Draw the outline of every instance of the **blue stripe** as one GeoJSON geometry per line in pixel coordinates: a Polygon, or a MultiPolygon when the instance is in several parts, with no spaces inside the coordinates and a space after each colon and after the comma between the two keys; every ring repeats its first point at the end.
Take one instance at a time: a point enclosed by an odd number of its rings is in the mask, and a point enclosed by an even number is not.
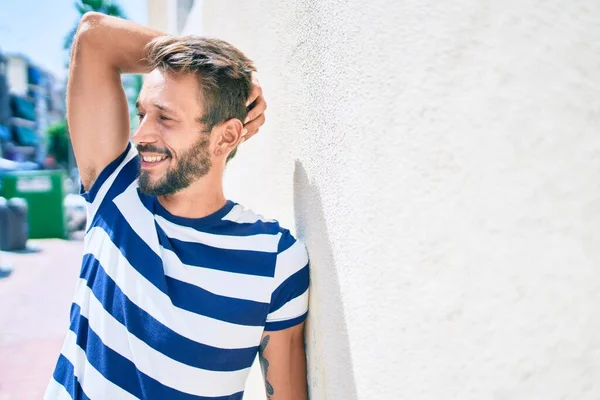
{"type": "Polygon", "coordinates": [[[159,224],[155,222],[155,225],[160,245],[166,249],[175,252],[182,263],[193,266],[197,266],[229,272],[240,273],[258,276],[273,277],[277,258],[277,254],[257,251],[220,249],[200,243],[188,242],[168,237],[159,224]]]}
{"type": "MultiPolygon", "coordinates": [[[[200,287],[165,276],[168,293],[173,303],[179,307],[200,314],[224,321],[242,325],[259,326],[263,326],[264,322],[269,311],[269,303],[265,303],[244,299],[234,298],[215,294],[200,287]]],[[[159,241],[167,250],[176,251],[170,247],[170,240],[159,225],[155,223],[156,230],[159,238],[159,241]]]]}
{"type": "Polygon", "coordinates": [[[106,198],[112,200],[118,195],[124,192],[124,190],[132,184],[137,178],[139,174],[140,166],[140,158],[138,154],[129,161],[123,167],[107,193],[106,198]]]}
{"type": "Polygon", "coordinates": [[[307,316],[308,312],[307,312],[302,315],[298,317],[292,319],[281,321],[271,322],[267,322],[265,326],[265,331],[277,331],[286,329],[297,325],[305,321],[307,316]]]}
{"type": "Polygon", "coordinates": [[[282,229],[282,235],[279,242],[278,247],[278,253],[280,254],[284,251],[291,247],[295,242],[296,244],[296,239],[291,235],[290,231],[286,229],[282,229]]]}
{"type": "Polygon", "coordinates": [[[218,222],[230,212],[235,205],[235,203],[229,200],[227,200],[225,205],[218,210],[206,216],[198,218],[191,218],[173,215],[161,205],[157,198],[153,196],[149,197],[139,192],[138,193],[141,199],[145,197],[146,203],[151,202],[153,210],[152,213],[161,216],[170,221],[178,225],[194,228],[199,227],[201,228],[208,225],[218,222]]]}
{"type": "Polygon", "coordinates": [[[56,367],[52,377],[60,384],[63,385],[73,400],[89,400],[89,397],[84,392],[82,388],[74,374],[74,368],[72,364],[65,356],[61,354],[58,359],[56,367]]]}
{"type": "Polygon", "coordinates": [[[92,226],[103,229],[109,236],[113,244],[119,248],[122,254],[137,272],[143,276],[162,292],[168,295],[162,260],[133,229],[121,214],[117,207],[112,201],[102,206],[101,217],[95,219],[92,226]]]}
{"type": "Polygon", "coordinates": [[[309,266],[307,265],[289,277],[273,292],[271,307],[269,313],[276,311],[291,300],[303,294],[308,288],[310,283],[309,266]]]}
{"type": "Polygon", "coordinates": [[[135,156],[126,164],[122,168],[112,185],[107,192],[98,210],[95,214],[89,226],[88,231],[97,224],[99,220],[105,219],[106,215],[105,208],[115,207],[113,201],[115,197],[124,192],[126,188],[130,186],[137,178],[139,171],[139,156],[135,156]]]}
{"type": "Polygon", "coordinates": [[[217,223],[210,226],[199,229],[198,230],[218,235],[241,236],[248,236],[260,234],[267,234],[276,235],[280,233],[281,229],[279,224],[277,221],[271,222],[258,221],[254,223],[240,223],[227,220],[222,220],[217,223]]]}
{"type": "Polygon", "coordinates": [[[257,326],[263,326],[267,315],[269,311],[269,304],[243,299],[232,298],[215,294],[193,285],[166,276],[166,282],[169,293],[169,297],[174,305],[192,312],[224,321],[240,325],[257,326]]]}
{"type": "Polygon", "coordinates": [[[229,250],[216,248],[199,243],[187,242],[172,238],[168,238],[168,243],[161,243],[165,248],[169,248],[173,250],[184,264],[197,266],[224,271],[266,277],[273,277],[276,263],[277,254],[256,251],[240,250],[229,250]]]}
{"type": "Polygon", "coordinates": [[[136,368],[135,364],[105,345],[100,338],[89,325],[88,319],[79,314],[72,320],[70,329],[77,334],[77,344],[85,350],[88,361],[93,366],[107,379],[137,397],[149,400],[155,399],[186,400],[235,400],[242,399],[243,391],[228,396],[210,397],[190,395],[162,384],[155,379],[143,373],[136,368]]]}
{"type": "Polygon", "coordinates": [[[206,345],[189,339],[177,333],[164,325],[128,299],[112,279],[107,275],[97,259],[89,254],[84,256],[81,278],[87,279],[87,285],[109,314],[126,327],[128,331],[154,349],[175,360],[194,367],[216,371],[234,371],[250,367],[253,362],[259,346],[240,349],[223,349],[206,345]]]}
{"type": "MultiPolygon", "coordinates": [[[[122,253],[132,266],[136,270],[161,291],[169,296],[174,305],[185,310],[224,321],[243,325],[262,326],[268,313],[269,304],[217,295],[192,284],[176,280],[165,275],[162,260],[135,232],[128,223],[121,215],[117,206],[112,203],[103,208],[103,214],[106,219],[97,219],[95,225],[107,232],[113,242],[119,246],[122,253]]],[[[168,241],[161,229],[157,225],[157,232],[160,239],[168,241]]],[[[196,258],[202,258],[200,254],[195,254],[196,258]]],[[[255,254],[261,253],[251,252],[255,254]]]]}
{"type": "Polygon", "coordinates": [[[103,344],[99,337],[89,326],[88,319],[80,314],[80,307],[76,304],[73,308],[74,314],[71,319],[70,330],[76,334],[76,343],[86,354],[88,362],[104,376],[108,380],[135,396],[139,398],[144,398],[141,383],[138,379],[137,370],[134,364],[103,344]]]}
{"type": "Polygon", "coordinates": [[[99,190],[102,185],[119,166],[125,159],[128,153],[131,148],[131,143],[128,144],[124,152],[118,157],[106,166],[98,176],[92,185],[90,189],[86,192],[82,184],[80,188],[80,193],[84,199],[91,204],[94,200],[99,190]]]}

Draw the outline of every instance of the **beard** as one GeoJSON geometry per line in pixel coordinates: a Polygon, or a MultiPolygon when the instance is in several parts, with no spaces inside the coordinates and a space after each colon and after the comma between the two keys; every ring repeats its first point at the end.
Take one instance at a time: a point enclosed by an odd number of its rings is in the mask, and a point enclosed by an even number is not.
{"type": "MultiPolygon", "coordinates": [[[[167,170],[164,175],[153,182],[150,172],[140,168],[138,179],[138,183],[140,191],[146,194],[154,196],[166,196],[171,195],[190,186],[193,182],[207,174],[211,167],[210,155],[208,151],[209,141],[208,137],[201,137],[200,140],[185,151],[181,153],[175,165],[169,165],[167,170]]],[[[144,145],[142,144],[137,146],[138,152],[150,152],[168,155],[171,164],[172,162],[171,152],[165,148],[161,148],[151,145],[144,145]]]]}

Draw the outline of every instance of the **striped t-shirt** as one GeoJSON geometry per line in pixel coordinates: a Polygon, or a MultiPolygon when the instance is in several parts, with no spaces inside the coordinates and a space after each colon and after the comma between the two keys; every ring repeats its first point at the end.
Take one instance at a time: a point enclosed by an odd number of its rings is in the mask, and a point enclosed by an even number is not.
{"type": "Polygon", "coordinates": [[[88,222],[81,273],[71,311],[70,328],[44,399],[161,399],[241,399],[248,374],[258,349],[263,332],[286,329],[304,321],[307,313],[309,276],[306,248],[275,221],[266,219],[229,200],[222,209],[206,217],[193,219],[174,216],[161,206],[156,197],[143,194],[138,189],[139,156],[131,143],[125,152],[102,172],[90,190],[82,194],[88,202],[88,222]]]}

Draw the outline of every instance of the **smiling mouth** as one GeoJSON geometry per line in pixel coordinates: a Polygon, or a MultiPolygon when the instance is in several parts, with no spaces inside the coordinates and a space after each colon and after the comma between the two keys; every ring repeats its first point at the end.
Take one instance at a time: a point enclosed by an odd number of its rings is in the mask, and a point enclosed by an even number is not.
{"type": "Polygon", "coordinates": [[[171,158],[167,155],[141,155],[141,157],[142,161],[141,166],[145,168],[149,168],[160,165],[161,164],[169,158],[171,158]]]}
{"type": "Polygon", "coordinates": [[[142,156],[142,160],[145,162],[150,163],[157,163],[164,160],[168,158],[168,156],[167,155],[164,155],[160,156],[142,156]]]}

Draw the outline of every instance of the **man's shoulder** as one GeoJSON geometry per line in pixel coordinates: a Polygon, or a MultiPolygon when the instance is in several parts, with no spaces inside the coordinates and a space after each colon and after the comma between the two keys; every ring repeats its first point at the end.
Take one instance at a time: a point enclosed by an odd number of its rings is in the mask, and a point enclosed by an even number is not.
{"type": "Polygon", "coordinates": [[[229,213],[223,219],[234,223],[240,226],[245,226],[248,233],[258,234],[275,235],[279,237],[278,253],[280,253],[295,244],[304,247],[289,230],[276,219],[266,217],[238,203],[233,203],[235,204],[229,213]]]}

